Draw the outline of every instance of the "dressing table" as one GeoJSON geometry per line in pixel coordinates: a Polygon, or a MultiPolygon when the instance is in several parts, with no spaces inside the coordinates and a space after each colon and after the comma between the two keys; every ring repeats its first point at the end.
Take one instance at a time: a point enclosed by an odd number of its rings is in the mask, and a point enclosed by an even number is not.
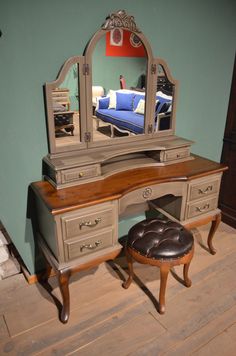
{"type": "MultiPolygon", "coordinates": [[[[148,41],[136,25],[134,18],[128,15],[122,10],[108,16],[105,22],[90,41],[83,56],[70,58],[63,66],[56,81],[45,84],[49,143],[49,155],[43,159],[45,180],[32,183],[31,187],[34,193],[37,215],[37,241],[51,267],[56,271],[63,300],[63,306],[60,318],[63,323],[68,321],[70,308],[69,287],[69,279],[72,274],[118,256],[122,247],[118,239],[118,231],[119,219],[128,217],[138,211],[158,211],[189,228],[212,222],[207,242],[212,255],[216,252],[212,244],[212,239],[219,224],[221,215],[217,205],[222,172],[228,168],[221,164],[190,154],[192,141],[175,136],[175,117],[178,82],[172,77],[165,61],[159,58],[154,58],[148,41]],[[145,109],[139,118],[144,121],[139,133],[133,131],[131,136],[124,127],[124,123],[99,118],[101,125],[97,125],[94,116],[92,98],[92,86],[102,85],[107,99],[111,104],[113,94],[118,92],[119,84],[119,75],[114,74],[114,57],[104,55],[104,50],[115,30],[121,31],[121,36],[137,36],[135,43],[144,48],[144,57],[130,57],[124,62],[128,68],[126,74],[122,68],[123,74],[133,87],[137,87],[137,81],[144,73],[146,79],[144,97],[140,98],[135,91],[121,92],[132,97],[133,102],[138,99],[145,101],[145,109]],[[71,108],[75,113],[73,120],[75,128],[73,137],[62,131],[60,138],[55,133],[52,93],[61,87],[69,89],[71,108]],[[156,92],[158,76],[165,77],[164,83],[168,82],[169,92],[156,92]],[[109,74],[102,83],[96,65],[99,56],[99,69],[103,65],[109,74]],[[157,113],[157,105],[168,103],[168,115],[157,113]],[[158,122],[165,115],[166,125],[160,126],[158,122]],[[111,126],[115,134],[110,136],[111,126]],[[117,88],[114,81],[113,74],[117,81],[117,88]],[[132,78],[127,74],[132,70],[132,78]]],[[[123,66],[124,58],[120,58],[119,69],[123,66]]],[[[99,98],[97,98],[97,108],[99,112],[99,98]]],[[[116,94],[117,108],[119,96],[116,94]]]]}

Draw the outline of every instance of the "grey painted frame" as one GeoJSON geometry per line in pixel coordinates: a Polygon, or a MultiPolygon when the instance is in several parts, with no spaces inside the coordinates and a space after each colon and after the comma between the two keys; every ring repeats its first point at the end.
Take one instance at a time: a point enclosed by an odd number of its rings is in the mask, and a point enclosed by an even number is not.
{"type": "MultiPolygon", "coordinates": [[[[115,140],[105,141],[100,141],[96,142],[92,140],[89,143],[88,147],[97,147],[105,145],[117,145],[117,143],[124,143],[137,141],[141,141],[149,138],[150,135],[148,126],[150,122],[149,118],[154,116],[155,107],[153,102],[152,104],[151,87],[152,82],[151,77],[151,70],[154,60],[151,47],[148,41],[144,35],[140,32],[135,31],[131,31],[139,37],[143,44],[145,48],[147,55],[147,69],[146,73],[147,79],[146,81],[147,85],[146,94],[145,117],[145,133],[143,134],[132,136],[116,138],[115,140]]],[[[89,67],[89,71],[86,77],[86,84],[87,112],[88,128],[89,132],[93,133],[92,126],[92,122],[90,119],[92,116],[92,89],[92,58],[94,49],[97,43],[106,33],[110,31],[110,28],[106,29],[107,30],[102,29],[96,32],[90,41],[86,49],[85,54],[85,61],[89,67]]],[[[127,27],[119,26],[120,30],[121,29],[127,30],[127,27]]]]}
{"type": "Polygon", "coordinates": [[[66,61],[62,67],[56,80],[52,82],[45,84],[46,107],[47,113],[48,136],[49,140],[49,150],[50,154],[63,153],[61,152],[75,151],[79,149],[84,149],[87,145],[84,139],[84,137],[86,130],[86,110],[85,83],[85,77],[83,74],[84,61],[84,57],[80,56],[75,56],[70,58],[66,61]],[[65,79],[66,75],[70,69],[74,64],[79,64],[79,73],[78,71],[79,79],[79,86],[80,108],[80,135],[81,140],[76,144],[69,144],[62,147],[57,147],[56,145],[55,130],[53,110],[52,91],[58,87],[65,79]]]}
{"type": "MultiPolygon", "coordinates": [[[[169,130],[159,131],[155,133],[153,130],[153,134],[156,138],[156,136],[161,137],[165,136],[174,135],[175,134],[176,124],[176,109],[178,97],[179,87],[179,81],[173,78],[173,77],[167,64],[164,59],[158,58],[154,58],[154,63],[157,69],[159,64],[163,67],[168,80],[168,81],[174,85],[174,90],[172,102],[171,126],[169,130]]],[[[156,71],[156,75],[154,78],[154,82],[152,86],[154,88],[158,80],[158,70],[156,71]]],[[[155,92],[154,94],[154,99],[155,97],[155,92]]]]}
{"type": "Polygon", "coordinates": [[[50,157],[54,157],[79,152],[85,150],[100,148],[101,152],[102,146],[105,150],[109,146],[114,146],[121,143],[123,150],[126,146],[135,145],[139,142],[149,141],[155,137],[155,139],[167,137],[175,134],[175,126],[176,104],[178,89],[178,82],[173,78],[165,61],[160,58],[154,58],[151,47],[147,39],[144,35],[137,27],[133,17],[126,14],[124,9],[110,15],[104,25],[93,36],[86,47],[84,56],[78,56],[69,58],[62,67],[56,80],[45,85],[49,146],[50,157]],[[113,28],[117,28],[129,30],[138,36],[144,45],[147,55],[146,90],[145,121],[145,130],[144,134],[137,135],[101,141],[93,141],[92,136],[93,130],[91,116],[92,118],[92,57],[95,46],[102,36],[113,28]],[[70,68],[75,63],[79,64],[80,112],[81,140],[76,144],[70,144],[60,147],[56,147],[55,130],[53,117],[52,98],[52,90],[59,86],[63,81],[70,68]],[[174,96],[172,114],[172,124],[170,129],[156,132],[154,132],[153,118],[155,114],[156,92],[158,73],[157,69],[159,64],[163,66],[168,79],[174,86],[174,96]]]}

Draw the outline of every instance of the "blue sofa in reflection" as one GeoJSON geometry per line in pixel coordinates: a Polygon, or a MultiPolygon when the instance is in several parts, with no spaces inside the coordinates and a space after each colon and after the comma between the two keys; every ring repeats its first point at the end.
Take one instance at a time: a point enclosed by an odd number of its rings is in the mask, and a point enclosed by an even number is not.
{"type": "MultiPolygon", "coordinates": [[[[113,138],[115,129],[125,134],[132,135],[140,134],[144,133],[144,123],[145,101],[145,94],[129,90],[119,90],[115,91],[111,90],[108,95],[97,99],[97,105],[95,111],[95,116],[97,120],[97,128],[99,128],[99,120],[111,126],[111,135],[113,138]]],[[[155,131],[162,130],[170,129],[170,120],[172,104],[172,97],[162,94],[158,92],[156,97],[155,118],[154,120],[155,124],[155,131]]]]}

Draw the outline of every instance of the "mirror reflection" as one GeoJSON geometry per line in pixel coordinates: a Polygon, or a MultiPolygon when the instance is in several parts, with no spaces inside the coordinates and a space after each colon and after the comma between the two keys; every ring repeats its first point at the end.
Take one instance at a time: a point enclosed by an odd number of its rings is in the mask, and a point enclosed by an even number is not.
{"type": "Polygon", "coordinates": [[[55,131],[55,136],[56,146],[59,147],[73,144],[77,144],[80,140],[79,107],[79,71],[78,64],[72,65],[65,78],[61,85],[53,90],[52,91],[52,101],[53,115],[55,131]]]}
{"type": "Polygon", "coordinates": [[[107,32],[97,43],[93,53],[92,60],[93,75],[92,80],[92,101],[93,113],[92,117],[93,123],[93,141],[106,140],[110,140],[118,137],[139,135],[144,133],[145,125],[145,91],[146,85],[145,81],[147,66],[147,56],[146,51],[139,37],[131,31],[116,28],[116,29],[107,32]]]}
{"type": "Polygon", "coordinates": [[[156,95],[155,117],[154,126],[154,132],[156,132],[170,129],[172,125],[172,104],[174,92],[174,85],[169,81],[163,66],[159,64],[158,67],[158,75],[156,95]]]}

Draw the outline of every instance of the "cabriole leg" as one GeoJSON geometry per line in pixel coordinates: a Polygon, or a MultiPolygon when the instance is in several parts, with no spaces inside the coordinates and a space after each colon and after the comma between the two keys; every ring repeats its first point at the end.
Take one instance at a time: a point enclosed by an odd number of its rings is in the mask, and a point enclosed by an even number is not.
{"type": "Polygon", "coordinates": [[[164,314],[165,310],[165,296],[167,281],[168,276],[170,268],[170,266],[168,265],[162,265],[160,268],[160,283],[159,300],[159,312],[160,314],[164,314]]]}
{"type": "Polygon", "coordinates": [[[212,240],[217,229],[221,221],[221,213],[218,213],[215,217],[215,218],[212,222],[207,241],[210,252],[210,253],[214,255],[216,253],[216,249],[213,247],[212,240]]]}
{"type": "Polygon", "coordinates": [[[186,287],[190,287],[192,283],[188,276],[189,266],[190,266],[190,262],[185,264],[184,265],[183,270],[184,280],[186,287]]]}
{"type": "Polygon", "coordinates": [[[61,293],[62,297],[62,308],[61,312],[60,319],[62,322],[63,323],[67,323],[69,318],[70,310],[70,305],[69,286],[70,270],[66,269],[67,270],[59,270],[58,273],[58,280],[61,293]]]}

